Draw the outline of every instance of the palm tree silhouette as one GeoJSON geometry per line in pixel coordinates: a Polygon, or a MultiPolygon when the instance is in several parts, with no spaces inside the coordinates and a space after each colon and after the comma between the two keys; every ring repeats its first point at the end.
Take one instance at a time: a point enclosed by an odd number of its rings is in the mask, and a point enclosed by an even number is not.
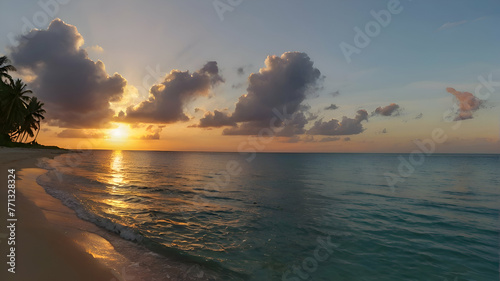
{"type": "Polygon", "coordinates": [[[9,59],[5,56],[1,56],[3,57],[0,57],[0,83],[3,83],[5,79],[12,82],[12,77],[7,73],[10,71],[16,71],[16,68],[13,66],[8,63],[10,63],[9,59]]]}
{"type": "Polygon", "coordinates": [[[18,140],[20,136],[21,142],[26,141],[28,137],[34,137],[34,131],[36,131],[36,135],[33,141],[34,144],[40,130],[40,122],[45,118],[43,115],[46,111],[42,108],[44,104],[39,101],[36,97],[32,97],[29,102],[26,109],[26,114],[24,120],[19,129],[18,136],[18,140]]]}
{"type": "Polygon", "coordinates": [[[27,85],[20,79],[13,80],[8,71],[16,71],[15,67],[9,64],[10,62],[6,56],[0,56],[0,142],[11,142],[14,138],[17,141],[25,141],[30,137],[34,137],[32,143],[36,143],[36,139],[40,130],[40,123],[44,118],[43,114],[46,112],[43,108],[44,104],[35,97],[27,96],[33,92],[27,89],[27,85]]]}
{"type": "Polygon", "coordinates": [[[27,85],[20,79],[18,79],[12,83],[9,83],[4,91],[2,91],[2,96],[1,98],[2,102],[2,106],[1,111],[3,116],[4,125],[2,129],[3,132],[11,133],[15,132],[20,125],[23,121],[26,116],[26,110],[30,97],[26,95],[32,93],[32,91],[26,89],[27,85]]]}

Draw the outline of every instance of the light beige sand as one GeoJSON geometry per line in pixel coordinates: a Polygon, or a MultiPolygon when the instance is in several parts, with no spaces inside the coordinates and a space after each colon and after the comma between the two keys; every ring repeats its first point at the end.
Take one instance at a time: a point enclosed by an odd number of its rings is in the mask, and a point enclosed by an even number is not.
{"type": "Polygon", "coordinates": [[[0,233],[0,243],[1,263],[0,280],[100,280],[105,281],[118,280],[110,269],[106,267],[96,259],[60,229],[54,227],[47,218],[71,220],[71,210],[58,213],[64,207],[61,203],[44,192],[42,188],[36,184],[36,177],[46,171],[39,169],[26,169],[30,167],[35,167],[36,159],[40,157],[53,157],[63,152],[55,150],[45,150],[0,148],[0,179],[4,179],[0,184],[0,202],[2,207],[0,211],[0,223],[2,227],[0,233]],[[9,248],[6,237],[7,213],[7,169],[16,169],[16,216],[18,220],[16,224],[16,263],[15,274],[8,272],[7,257],[9,248]]]}
{"type": "Polygon", "coordinates": [[[74,211],[65,206],[57,199],[47,194],[43,188],[36,183],[36,177],[48,171],[36,167],[37,159],[44,157],[52,158],[66,152],[58,150],[44,150],[9,148],[0,148],[0,219],[0,261],[2,265],[0,269],[0,280],[33,280],[48,281],[69,280],[116,281],[192,280],[215,280],[212,273],[192,264],[185,264],[169,258],[162,257],[145,250],[140,245],[120,238],[116,235],[78,218],[74,211]],[[16,274],[8,273],[7,256],[9,247],[7,243],[7,169],[16,169],[16,215],[18,219],[16,227],[16,274]]]}

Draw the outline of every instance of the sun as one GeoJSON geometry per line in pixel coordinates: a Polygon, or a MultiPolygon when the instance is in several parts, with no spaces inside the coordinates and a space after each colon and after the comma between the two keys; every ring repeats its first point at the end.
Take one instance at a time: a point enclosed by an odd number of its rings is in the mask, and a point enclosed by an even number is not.
{"type": "Polygon", "coordinates": [[[127,139],[127,138],[129,134],[129,130],[128,126],[124,125],[125,124],[120,124],[117,128],[109,130],[109,135],[112,140],[122,140],[127,139]]]}

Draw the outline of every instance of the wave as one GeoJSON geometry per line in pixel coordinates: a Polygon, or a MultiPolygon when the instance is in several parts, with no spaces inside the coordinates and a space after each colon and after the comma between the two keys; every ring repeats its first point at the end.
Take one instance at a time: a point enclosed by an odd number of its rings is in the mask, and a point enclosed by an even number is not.
{"type": "MultiPolygon", "coordinates": [[[[203,271],[207,276],[211,276],[211,280],[239,280],[244,280],[249,278],[246,274],[226,268],[218,262],[198,256],[191,255],[182,250],[164,245],[160,240],[143,235],[140,231],[132,227],[123,224],[116,220],[104,217],[92,211],[92,207],[83,200],[74,195],[78,193],[76,189],[72,189],[71,185],[92,186],[94,187],[104,185],[103,183],[76,175],[67,174],[60,172],[66,167],[59,165],[60,162],[45,158],[38,162],[36,166],[49,171],[39,176],[36,180],[39,185],[43,187],[46,192],[53,197],[59,200],[66,206],[74,211],[78,218],[90,222],[99,227],[117,235],[123,239],[136,243],[145,247],[152,252],[168,258],[174,258],[175,261],[184,263],[188,265],[196,264],[201,266],[203,271]],[[207,273],[207,270],[215,273],[207,273]]],[[[132,201],[137,199],[129,198],[124,201],[132,201]]],[[[192,266],[186,271],[191,272],[192,266]]]]}

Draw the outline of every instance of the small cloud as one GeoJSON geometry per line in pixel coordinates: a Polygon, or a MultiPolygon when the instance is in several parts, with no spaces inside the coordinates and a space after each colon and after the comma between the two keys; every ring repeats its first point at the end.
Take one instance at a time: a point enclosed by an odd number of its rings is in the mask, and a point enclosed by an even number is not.
{"type": "Polygon", "coordinates": [[[458,114],[454,120],[456,121],[461,120],[473,119],[472,113],[479,109],[481,105],[482,101],[469,92],[460,92],[451,87],[446,89],[448,93],[453,94],[459,103],[458,108],[458,114]]]}
{"type": "Polygon", "coordinates": [[[95,52],[96,53],[100,53],[104,52],[104,50],[101,46],[97,45],[93,45],[95,46],[92,46],[85,48],[87,51],[95,52]]]}
{"type": "Polygon", "coordinates": [[[380,133],[382,134],[386,134],[387,132],[386,128],[384,128],[380,133]]]}
{"type": "Polygon", "coordinates": [[[340,95],[340,94],[339,90],[336,91],[329,94],[332,95],[334,97],[336,97],[340,95]]]}
{"type": "Polygon", "coordinates": [[[306,116],[307,114],[306,120],[309,121],[313,121],[319,118],[318,114],[314,113],[313,113],[306,111],[306,116]]]}
{"type": "Polygon", "coordinates": [[[244,83],[236,83],[238,84],[233,84],[232,87],[233,89],[237,89],[241,88],[246,84],[244,83]]]}
{"type": "Polygon", "coordinates": [[[351,138],[349,137],[345,137],[343,140],[347,142],[347,141],[351,141],[351,138]]]}
{"type": "Polygon", "coordinates": [[[334,110],[340,108],[336,105],[334,104],[329,105],[331,106],[325,107],[325,110],[334,110]]]}
{"type": "Polygon", "coordinates": [[[163,125],[159,126],[149,125],[146,129],[147,134],[144,135],[140,137],[140,139],[147,140],[159,140],[160,138],[160,134],[162,130],[165,126],[163,125]]]}
{"type": "Polygon", "coordinates": [[[423,113],[419,113],[415,118],[416,119],[421,119],[423,117],[423,113]]]}
{"type": "Polygon", "coordinates": [[[322,142],[330,142],[342,140],[341,139],[340,137],[326,137],[324,138],[323,138],[319,141],[322,142]]]}
{"type": "Polygon", "coordinates": [[[363,133],[364,129],[361,123],[363,121],[368,121],[368,114],[366,110],[358,110],[357,115],[353,118],[351,118],[344,116],[341,121],[336,119],[332,119],[329,121],[317,120],[314,124],[307,132],[307,134],[312,135],[323,135],[327,136],[340,135],[353,135],[363,133]]]}
{"type": "Polygon", "coordinates": [[[399,113],[400,106],[394,103],[392,103],[389,105],[384,107],[380,107],[376,108],[374,112],[372,112],[372,115],[392,116],[396,116],[400,114],[399,113]]]}
{"type": "Polygon", "coordinates": [[[444,24],[440,27],[439,26],[438,30],[442,30],[458,26],[464,24],[468,22],[467,20],[461,20],[463,21],[452,22],[448,22],[444,24]]]}
{"type": "Polygon", "coordinates": [[[471,22],[482,20],[486,18],[486,16],[482,16],[484,17],[480,17],[473,20],[465,20],[453,22],[448,22],[444,24],[440,27],[438,29],[439,31],[455,27],[461,25],[471,22]]]}

